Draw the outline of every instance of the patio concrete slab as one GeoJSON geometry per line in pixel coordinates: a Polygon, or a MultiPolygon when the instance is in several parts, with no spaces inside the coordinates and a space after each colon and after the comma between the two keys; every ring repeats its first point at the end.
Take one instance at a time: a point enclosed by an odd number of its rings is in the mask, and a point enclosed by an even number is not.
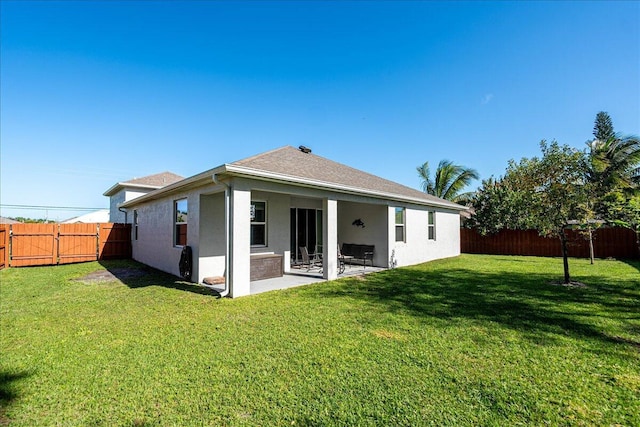
{"type": "MultiPolygon", "coordinates": [[[[291,273],[286,273],[281,277],[250,282],[250,295],[252,295],[275,290],[286,289],[325,281],[320,270],[314,269],[307,271],[303,267],[302,269],[292,268],[291,273]]],[[[343,277],[358,276],[386,270],[383,268],[367,266],[365,270],[362,265],[347,265],[344,273],[339,275],[338,279],[343,277]]],[[[203,285],[219,293],[224,290],[224,285],[203,285]]]]}
{"type": "Polygon", "coordinates": [[[250,282],[250,291],[251,295],[257,294],[274,290],[290,288],[325,281],[321,275],[289,274],[285,274],[281,277],[250,282]]]}
{"type": "MultiPolygon", "coordinates": [[[[290,273],[286,273],[282,277],[251,282],[251,295],[257,294],[274,290],[291,288],[325,281],[322,276],[322,272],[317,269],[313,269],[307,272],[306,269],[300,269],[292,268],[290,273]]],[[[355,276],[377,272],[384,270],[383,268],[367,266],[365,270],[362,266],[354,265],[347,265],[343,274],[338,275],[338,279],[344,277],[355,276]]]]}

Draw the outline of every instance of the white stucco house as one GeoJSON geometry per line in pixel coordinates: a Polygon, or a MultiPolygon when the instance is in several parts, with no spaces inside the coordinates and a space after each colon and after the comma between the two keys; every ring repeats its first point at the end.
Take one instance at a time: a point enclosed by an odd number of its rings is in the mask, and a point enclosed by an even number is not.
{"type": "Polygon", "coordinates": [[[304,147],[286,146],[235,162],[225,164],[128,200],[112,188],[104,194],[112,197],[111,206],[120,212],[126,212],[127,221],[132,224],[132,253],[135,260],[177,276],[180,274],[179,263],[184,246],[190,246],[192,254],[192,280],[201,283],[207,277],[225,277],[226,295],[238,297],[250,294],[250,284],[263,269],[278,269],[287,274],[301,257],[300,246],[322,253],[322,276],[329,280],[338,277],[338,247],[344,243],[375,246],[372,264],[379,267],[406,266],[440,258],[457,256],[460,252],[460,212],[464,207],[319,156],[304,147]]]}
{"type": "Polygon", "coordinates": [[[107,209],[103,209],[91,212],[62,221],[61,223],[65,224],[80,223],[106,223],[110,222],[110,211],[107,209]]]}

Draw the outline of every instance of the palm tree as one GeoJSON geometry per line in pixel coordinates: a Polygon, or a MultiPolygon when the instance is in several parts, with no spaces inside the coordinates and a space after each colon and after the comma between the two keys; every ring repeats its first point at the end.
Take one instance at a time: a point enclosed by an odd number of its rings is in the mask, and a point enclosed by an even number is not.
{"type": "Polygon", "coordinates": [[[591,180],[595,185],[599,187],[603,194],[614,189],[619,189],[625,191],[632,190],[637,188],[637,181],[638,168],[640,165],[640,139],[636,136],[623,136],[619,134],[615,134],[604,140],[595,139],[589,143],[590,150],[591,172],[591,180]]]}
{"type": "MultiPolygon", "coordinates": [[[[587,205],[587,211],[594,221],[602,220],[633,229],[636,233],[638,246],[640,249],[640,218],[634,204],[640,195],[640,138],[636,136],[625,136],[615,133],[611,119],[606,112],[599,112],[596,116],[593,132],[595,138],[587,143],[590,150],[588,157],[589,164],[586,187],[590,194],[590,199],[587,205]]],[[[589,232],[590,246],[592,246],[591,224],[587,224],[587,228],[589,232]]]]}
{"type": "Polygon", "coordinates": [[[587,143],[590,149],[589,157],[590,163],[590,181],[599,191],[598,195],[602,196],[611,191],[617,190],[627,192],[638,189],[640,174],[640,139],[636,136],[624,136],[615,132],[612,121],[608,113],[602,111],[596,114],[593,132],[595,138],[587,143]]]}
{"type": "Polygon", "coordinates": [[[474,169],[454,164],[448,160],[441,160],[436,170],[434,179],[431,178],[429,163],[427,162],[416,168],[419,176],[422,181],[422,190],[427,193],[435,196],[461,204],[468,204],[474,192],[460,192],[474,180],[480,179],[478,172],[474,169]]]}

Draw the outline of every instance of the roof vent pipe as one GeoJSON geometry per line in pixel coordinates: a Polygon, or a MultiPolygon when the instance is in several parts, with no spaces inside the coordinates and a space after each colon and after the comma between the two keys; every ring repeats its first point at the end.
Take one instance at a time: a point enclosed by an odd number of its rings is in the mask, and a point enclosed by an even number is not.
{"type": "Polygon", "coordinates": [[[311,148],[301,145],[298,147],[301,152],[308,154],[312,152],[311,148]]]}

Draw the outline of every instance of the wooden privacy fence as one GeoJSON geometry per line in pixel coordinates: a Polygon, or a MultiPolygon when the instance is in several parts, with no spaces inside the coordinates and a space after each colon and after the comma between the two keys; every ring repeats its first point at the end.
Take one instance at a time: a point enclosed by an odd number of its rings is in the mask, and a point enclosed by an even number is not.
{"type": "Polygon", "coordinates": [[[0,269],[9,266],[14,267],[64,264],[108,259],[131,258],[131,224],[96,223],[90,224],[30,224],[21,224],[0,225],[0,269]]]}
{"type": "MultiPolygon", "coordinates": [[[[536,230],[503,230],[495,234],[483,236],[474,230],[468,229],[461,229],[461,249],[462,253],[556,257],[562,256],[560,241],[557,237],[541,237],[536,230]]],[[[624,259],[634,259],[639,257],[635,232],[625,228],[601,228],[594,231],[593,236],[594,253],[596,258],[605,258],[610,257],[624,259]]],[[[572,230],[566,230],[569,243],[568,247],[569,257],[589,258],[589,242],[582,233],[572,230]]]]}

